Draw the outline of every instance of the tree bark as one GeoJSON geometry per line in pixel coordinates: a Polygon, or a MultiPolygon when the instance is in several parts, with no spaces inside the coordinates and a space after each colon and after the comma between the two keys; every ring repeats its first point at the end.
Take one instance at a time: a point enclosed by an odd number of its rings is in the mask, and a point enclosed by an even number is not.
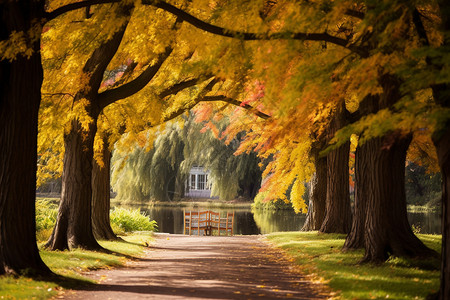
{"type": "MultiPolygon", "coordinates": [[[[350,142],[348,141],[327,154],[327,180],[326,207],[325,218],[319,232],[326,233],[348,233],[352,225],[349,186],[349,164],[350,142]]],[[[345,103],[342,103],[335,111],[328,130],[328,138],[331,139],[339,129],[343,128],[347,123],[345,103]]]]}
{"type": "MultiPolygon", "coordinates": [[[[43,73],[40,58],[40,49],[39,40],[32,43],[28,40],[33,51],[31,57],[25,58],[18,54],[15,60],[9,61],[5,59],[0,61],[0,274],[48,275],[53,274],[43,262],[40,257],[36,242],[35,208],[37,145],[37,135],[38,113],[40,102],[40,90],[43,78],[43,73]]],[[[44,12],[44,1],[3,1],[0,5],[0,40],[7,40],[13,31],[22,32],[28,32],[32,26],[31,21],[42,16],[44,12]]]]}
{"type": "Polygon", "coordinates": [[[111,152],[109,149],[109,144],[106,136],[103,139],[103,150],[102,154],[103,160],[103,166],[100,166],[95,159],[93,160],[92,183],[92,223],[94,236],[100,240],[115,240],[119,239],[113,231],[110,222],[110,172],[111,152]]]}
{"type": "MultiPolygon", "coordinates": [[[[364,240],[366,216],[369,212],[367,210],[367,195],[370,194],[373,187],[373,183],[370,179],[368,175],[373,168],[373,163],[374,161],[369,151],[371,144],[376,140],[370,140],[363,144],[359,141],[355,155],[355,197],[353,211],[352,227],[347,237],[342,250],[345,251],[354,249],[365,248],[364,240]]],[[[358,110],[360,116],[366,116],[370,114],[375,113],[379,110],[379,97],[369,95],[361,102],[358,110]]]]}
{"type": "Polygon", "coordinates": [[[369,170],[368,179],[373,185],[372,189],[366,190],[367,210],[364,239],[366,251],[362,262],[384,262],[390,255],[416,257],[426,257],[435,254],[432,250],[426,247],[413,233],[407,218],[405,187],[405,167],[406,153],[411,140],[411,135],[404,136],[396,132],[372,139],[367,145],[367,153],[373,160],[373,164],[369,170]]]}
{"type": "Polygon", "coordinates": [[[78,120],[73,120],[71,129],[69,133],[65,135],[64,140],[65,147],[62,193],[59,210],[55,227],[51,236],[46,245],[50,250],[63,250],[77,248],[96,250],[102,249],[95,239],[92,230],[91,215],[92,209],[91,205],[92,193],[92,172],[93,150],[94,139],[96,130],[96,117],[89,127],[89,130],[85,131],[78,120]]]}
{"type": "MultiPolygon", "coordinates": [[[[448,118],[443,125],[443,129],[433,133],[433,142],[436,148],[440,168],[442,177],[442,250],[441,273],[440,288],[438,294],[438,299],[442,300],[446,299],[450,299],[450,177],[450,121],[448,118]]],[[[450,84],[447,83],[438,85],[432,86],[434,101],[443,108],[450,108],[450,84]]],[[[448,33],[450,29],[450,2],[443,0],[438,0],[441,18],[441,30],[448,33]]],[[[450,43],[450,35],[444,35],[443,49],[449,48],[450,43]]]]}
{"type": "Polygon", "coordinates": [[[433,140],[437,150],[438,159],[442,177],[442,250],[441,273],[441,283],[439,293],[439,299],[450,299],[450,249],[449,245],[450,241],[450,170],[450,130],[448,126],[446,130],[438,136],[435,136],[433,140]]]}
{"type": "Polygon", "coordinates": [[[326,211],[324,221],[319,231],[323,233],[349,233],[352,223],[349,188],[349,159],[350,143],[347,142],[327,155],[327,164],[328,168],[327,173],[326,211]]]}
{"type": "Polygon", "coordinates": [[[315,168],[316,172],[310,182],[310,189],[309,202],[308,209],[305,222],[301,230],[304,231],[318,231],[323,223],[325,215],[326,203],[327,179],[327,162],[326,157],[319,157],[317,152],[315,156],[315,168]]]}
{"type": "Polygon", "coordinates": [[[343,251],[355,249],[364,248],[364,240],[366,216],[368,212],[367,209],[367,200],[365,196],[369,193],[372,187],[372,183],[368,175],[373,166],[373,161],[369,151],[372,141],[369,141],[361,145],[358,145],[356,149],[355,160],[355,199],[354,203],[352,227],[347,237],[343,247],[343,251]]]}

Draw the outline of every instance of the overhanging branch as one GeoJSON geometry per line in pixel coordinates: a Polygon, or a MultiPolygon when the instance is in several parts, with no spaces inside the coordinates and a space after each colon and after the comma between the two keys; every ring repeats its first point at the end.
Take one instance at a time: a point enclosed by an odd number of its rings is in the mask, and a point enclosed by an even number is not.
{"type": "Polygon", "coordinates": [[[190,14],[166,2],[158,0],[142,0],[142,4],[150,5],[164,10],[173,14],[197,28],[213,34],[232,38],[236,38],[247,41],[254,40],[273,40],[286,39],[316,41],[324,41],[341,46],[364,57],[368,56],[367,51],[348,42],[348,40],[331,35],[325,32],[323,33],[298,33],[290,32],[268,33],[252,33],[233,30],[210,24],[197,18],[190,14]]]}
{"type": "Polygon", "coordinates": [[[161,99],[174,94],[178,93],[178,92],[195,85],[204,80],[213,76],[210,74],[199,77],[183,81],[176,84],[164,90],[158,95],[161,99]]]}
{"type": "Polygon", "coordinates": [[[250,111],[256,115],[257,116],[263,119],[269,119],[271,115],[268,115],[258,110],[252,106],[248,104],[244,104],[238,100],[221,95],[216,95],[218,96],[206,96],[201,99],[202,102],[208,102],[219,101],[228,103],[233,105],[238,106],[250,111]]]}
{"type": "Polygon", "coordinates": [[[157,61],[154,65],[147,67],[138,77],[131,81],[116,88],[104,91],[99,94],[99,107],[102,109],[112,103],[118,100],[126,98],[136,93],[145,87],[156,74],[159,70],[162,65],[170,55],[174,49],[171,47],[166,47],[165,52],[159,55],[157,61]]]}
{"type": "Polygon", "coordinates": [[[57,18],[57,17],[70,11],[76,10],[81,8],[85,8],[93,5],[104,4],[113,3],[117,3],[121,1],[119,0],[85,0],[87,1],[82,1],[68,4],[58,8],[50,12],[46,12],[44,16],[47,21],[57,18]]]}

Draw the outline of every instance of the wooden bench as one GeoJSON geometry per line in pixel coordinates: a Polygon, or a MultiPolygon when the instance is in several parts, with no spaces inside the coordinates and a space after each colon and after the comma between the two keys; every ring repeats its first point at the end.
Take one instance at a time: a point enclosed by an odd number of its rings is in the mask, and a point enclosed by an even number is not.
{"type": "Polygon", "coordinates": [[[234,212],[226,212],[226,217],[219,214],[221,213],[210,211],[188,211],[184,210],[184,234],[188,234],[191,235],[197,233],[197,235],[202,235],[199,233],[203,232],[202,236],[203,235],[212,235],[213,231],[218,233],[219,237],[223,233],[228,236],[229,235],[233,236],[234,212]]]}

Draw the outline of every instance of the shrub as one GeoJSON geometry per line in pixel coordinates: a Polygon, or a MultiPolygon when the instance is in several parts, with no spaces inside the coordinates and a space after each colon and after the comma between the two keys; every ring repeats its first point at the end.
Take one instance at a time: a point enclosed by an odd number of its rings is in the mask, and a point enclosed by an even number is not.
{"type": "Polygon", "coordinates": [[[156,221],[152,220],[152,222],[147,215],[139,209],[134,210],[121,208],[116,207],[110,214],[111,225],[114,231],[118,234],[127,232],[138,231],[157,231],[157,226],[156,221]]]}
{"type": "Polygon", "coordinates": [[[254,204],[253,202],[252,207],[253,209],[266,210],[292,210],[292,204],[279,199],[275,200],[264,201],[264,200],[266,196],[266,192],[262,192],[264,193],[258,193],[254,200],[254,204]]]}
{"type": "Polygon", "coordinates": [[[36,235],[38,241],[44,241],[49,237],[54,226],[55,225],[58,211],[58,206],[53,199],[42,198],[44,199],[36,199],[36,235]]]}

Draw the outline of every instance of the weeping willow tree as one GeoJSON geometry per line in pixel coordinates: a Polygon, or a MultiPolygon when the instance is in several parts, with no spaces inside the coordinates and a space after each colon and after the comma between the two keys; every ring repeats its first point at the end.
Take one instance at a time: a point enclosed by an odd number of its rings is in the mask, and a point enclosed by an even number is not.
{"type": "MultiPolygon", "coordinates": [[[[112,160],[112,173],[111,182],[113,190],[117,192],[117,198],[127,202],[143,202],[147,200],[154,199],[165,201],[174,199],[175,194],[176,182],[183,182],[183,175],[179,171],[179,167],[183,159],[183,152],[184,144],[180,127],[176,124],[168,124],[163,131],[154,142],[151,148],[145,147],[135,147],[131,153],[123,153],[119,151],[114,152],[112,160]]],[[[177,191],[181,197],[183,189],[177,191]]]]}
{"type": "Polygon", "coordinates": [[[216,124],[209,123],[197,123],[191,118],[186,123],[184,136],[186,136],[184,152],[185,158],[182,165],[183,172],[188,172],[191,167],[196,165],[201,166],[210,171],[210,176],[212,180],[212,187],[211,196],[217,196],[222,200],[234,199],[237,195],[251,200],[259,190],[262,174],[258,165],[259,160],[254,152],[248,154],[234,155],[240,144],[240,139],[243,134],[239,134],[226,144],[219,138],[222,134],[229,122],[226,117],[216,124]]]}
{"type": "Polygon", "coordinates": [[[254,153],[235,156],[234,153],[239,145],[239,135],[226,145],[223,141],[217,138],[228,123],[225,118],[217,124],[218,131],[206,130],[205,123],[196,123],[193,116],[188,116],[183,123],[177,123],[167,124],[149,149],[137,146],[131,153],[123,153],[115,150],[112,161],[112,187],[117,193],[117,198],[123,201],[133,202],[137,201],[142,202],[150,200],[167,201],[184,197],[185,183],[190,170],[194,166],[201,166],[209,171],[212,184],[212,196],[216,196],[223,200],[228,200],[241,196],[247,199],[252,199],[259,189],[261,178],[261,172],[258,165],[259,160],[254,153]]]}

